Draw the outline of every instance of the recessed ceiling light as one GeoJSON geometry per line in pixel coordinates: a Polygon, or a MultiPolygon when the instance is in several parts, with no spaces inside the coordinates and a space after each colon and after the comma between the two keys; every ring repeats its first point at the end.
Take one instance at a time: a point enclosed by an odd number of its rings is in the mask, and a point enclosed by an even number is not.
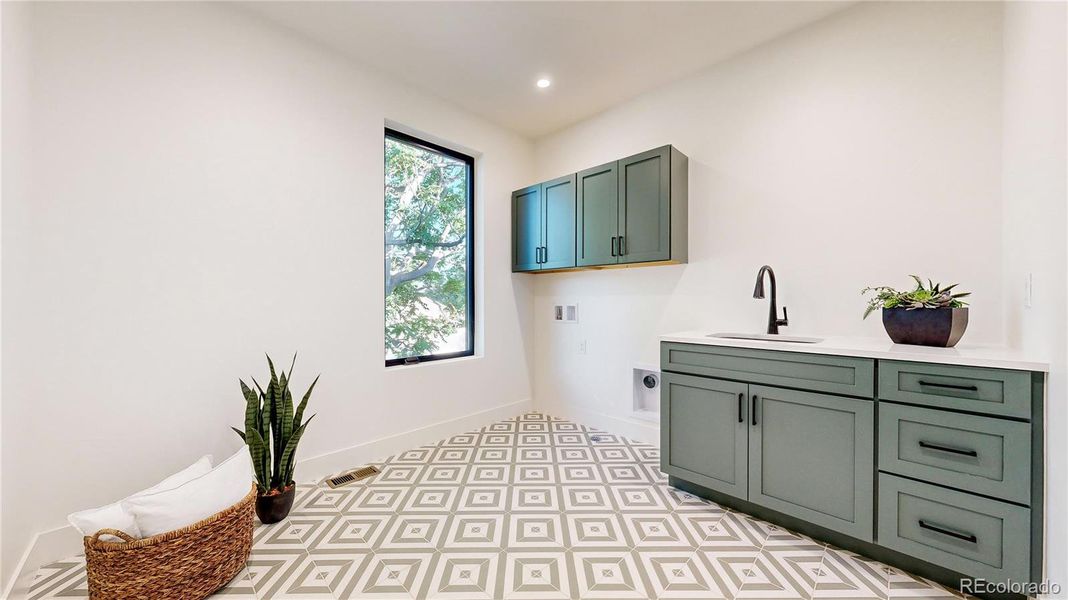
{"type": "Polygon", "coordinates": [[[547,88],[551,86],[551,82],[548,78],[542,78],[537,80],[536,84],[538,88],[547,88]]]}

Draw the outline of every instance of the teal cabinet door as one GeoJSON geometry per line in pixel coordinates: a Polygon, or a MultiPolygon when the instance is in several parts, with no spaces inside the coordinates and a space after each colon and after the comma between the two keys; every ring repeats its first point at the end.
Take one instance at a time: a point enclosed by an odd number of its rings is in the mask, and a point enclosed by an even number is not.
{"type": "Polygon", "coordinates": [[[556,269],[576,266],[576,185],[576,175],[570,175],[541,184],[541,191],[544,209],[543,216],[543,230],[542,269],[556,269]]]}
{"type": "Polygon", "coordinates": [[[661,454],[662,470],[666,473],[742,499],[747,497],[747,466],[748,440],[746,384],[742,383],[664,372],[661,378],[661,417],[664,424],[661,428],[661,454]]]}
{"type": "Polygon", "coordinates": [[[865,541],[872,541],[874,532],[874,403],[869,400],[854,399],[750,384],[749,501],[865,541]]]}
{"type": "Polygon", "coordinates": [[[543,212],[541,188],[540,184],[512,192],[512,233],[513,245],[512,272],[538,270],[542,267],[540,263],[543,230],[542,219],[543,212]]]}
{"type": "Polygon", "coordinates": [[[619,197],[618,229],[620,237],[620,262],[628,263],[671,260],[671,197],[670,173],[671,146],[665,146],[618,161],[619,197]]]}
{"type": "Polygon", "coordinates": [[[577,217],[578,221],[577,266],[586,266],[614,264],[618,262],[618,195],[617,162],[613,162],[582,171],[577,174],[577,217]]]}

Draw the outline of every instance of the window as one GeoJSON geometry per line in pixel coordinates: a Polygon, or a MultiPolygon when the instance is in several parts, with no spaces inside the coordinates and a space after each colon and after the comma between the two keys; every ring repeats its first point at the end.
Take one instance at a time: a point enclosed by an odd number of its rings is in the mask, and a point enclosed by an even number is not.
{"type": "Polygon", "coordinates": [[[474,351],[473,238],[473,157],[389,129],[385,130],[385,365],[390,366],[472,355],[474,351]]]}

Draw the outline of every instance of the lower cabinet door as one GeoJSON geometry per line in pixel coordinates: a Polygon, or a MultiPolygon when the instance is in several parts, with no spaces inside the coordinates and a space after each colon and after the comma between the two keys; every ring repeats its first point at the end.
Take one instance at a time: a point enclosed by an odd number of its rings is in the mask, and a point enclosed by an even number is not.
{"type": "Polygon", "coordinates": [[[662,376],[661,395],[662,431],[661,452],[662,470],[666,473],[719,492],[743,499],[747,497],[747,441],[748,431],[746,393],[748,386],[742,383],[664,372],[662,376]]]}
{"type": "Polygon", "coordinates": [[[872,541],[874,530],[874,406],[872,401],[752,385],[749,389],[751,410],[749,442],[749,501],[865,541],[872,541]]]}

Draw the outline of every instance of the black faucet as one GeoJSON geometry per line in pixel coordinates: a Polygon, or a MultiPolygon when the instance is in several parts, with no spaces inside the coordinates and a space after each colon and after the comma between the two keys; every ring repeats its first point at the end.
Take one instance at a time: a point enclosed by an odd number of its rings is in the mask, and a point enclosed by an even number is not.
{"type": "Polygon", "coordinates": [[[779,334],[778,326],[789,326],[788,317],[785,305],[783,308],[783,318],[779,319],[777,315],[776,296],[776,282],[773,269],[769,265],[764,265],[759,269],[753,296],[756,300],[765,298],[764,285],[764,276],[766,271],[770,279],[771,291],[769,317],[767,329],[767,334],[779,334]]]}

